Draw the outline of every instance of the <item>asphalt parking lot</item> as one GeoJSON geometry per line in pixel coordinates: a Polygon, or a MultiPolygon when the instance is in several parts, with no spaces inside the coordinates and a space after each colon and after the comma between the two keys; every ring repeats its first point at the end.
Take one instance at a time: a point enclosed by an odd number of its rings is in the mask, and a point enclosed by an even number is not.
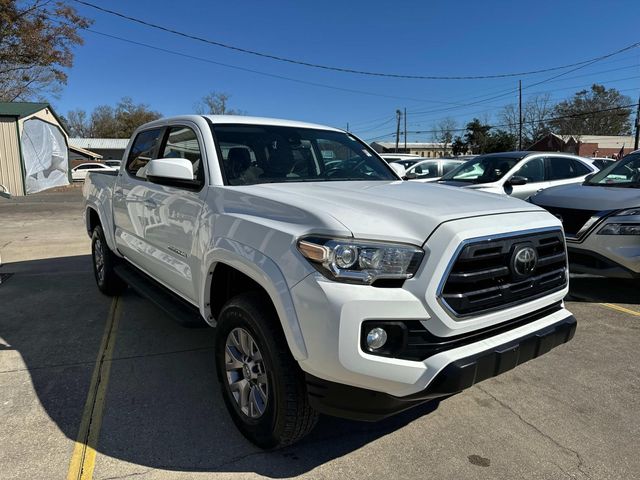
{"type": "Polygon", "coordinates": [[[311,435],[297,445],[275,452],[262,452],[239,435],[225,409],[213,371],[212,329],[183,329],[148,302],[129,291],[115,300],[102,296],[95,286],[81,209],[80,188],[11,200],[0,199],[0,435],[0,476],[4,479],[54,479],[58,478],[135,479],[292,477],[319,478],[424,478],[623,479],[640,478],[640,284],[586,277],[573,278],[568,307],[580,322],[574,340],[544,356],[450,398],[418,408],[374,425],[324,417],[311,435]]]}

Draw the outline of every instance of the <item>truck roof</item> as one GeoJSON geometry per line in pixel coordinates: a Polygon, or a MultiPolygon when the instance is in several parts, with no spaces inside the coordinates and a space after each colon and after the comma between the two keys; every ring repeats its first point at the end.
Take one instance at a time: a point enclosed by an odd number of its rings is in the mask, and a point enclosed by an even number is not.
{"type": "Polygon", "coordinates": [[[318,124],[297,121],[291,120],[262,117],[231,115],[202,115],[214,124],[240,124],[267,125],[284,126],[304,128],[308,128],[337,131],[342,131],[342,130],[327,126],[318,124]]]}

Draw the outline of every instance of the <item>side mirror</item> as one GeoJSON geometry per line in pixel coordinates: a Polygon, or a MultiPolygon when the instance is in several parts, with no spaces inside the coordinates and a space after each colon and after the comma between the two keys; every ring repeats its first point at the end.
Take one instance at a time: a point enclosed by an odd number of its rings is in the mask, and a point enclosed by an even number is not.
{"type": "Polygon", "coordinates": [[[187,188],[195,188],[200,186],[200,182],[194,179],[193,165],[191,161],[183,158],[163,158],[159,159],[153,159],[148,162],[145,173],[147,179],[151,182],[163,185],[173,186],[187,188]]]}
{"type": "Polygon", "coordinates": [[[404,166],[398,163],[390,163],[389,165],[400,178],[404,178],[406,175],[406,170],[404,166]]]}
{"type": "Polygon", "coordinates": [[[412,172],[406,172],[405,177],[404,175],[403,179],[409,180],[417,178],[417,175],[415,171],[410,171],[412,172]]]}
{"type": "Polygon", "coordinates": [[[518,176],[513,176],[507,181],[513,186],[518,186],[525,185],[528,183],[528,179],[526,177],[518,176]]]}

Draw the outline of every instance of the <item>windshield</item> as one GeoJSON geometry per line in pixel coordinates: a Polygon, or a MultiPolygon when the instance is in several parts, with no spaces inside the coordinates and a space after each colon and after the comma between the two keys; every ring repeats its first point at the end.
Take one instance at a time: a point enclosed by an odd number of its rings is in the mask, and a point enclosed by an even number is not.
{"type": "Polygon", "coordinates": [[[479,156],[461,165],[457,168],[444,175],[441,180],[448,180],[478,184],[495,182],[499,180],[523,158],[517,157],[491,156],[479,156]]]}
{"type": "Polygon", "coordinates": [[[248,185],[264,183],[344,181],[351,180],[394,180],[398,179],[389,166],[364,144],[347,134],[342,132],[291,127],[264,125],[255,125],[219,124],[211,126],[222,156],[221,166],[226,177],[226,183],[230,185],[248,185]]]}
{"type": "Polygon", "coordinates": [[[624,187],[640,187],[640,153],[636,154],[632,154],[610,165],[603,170],[597,173],[585,183],[586,185],[601,186],[624,187]]]}

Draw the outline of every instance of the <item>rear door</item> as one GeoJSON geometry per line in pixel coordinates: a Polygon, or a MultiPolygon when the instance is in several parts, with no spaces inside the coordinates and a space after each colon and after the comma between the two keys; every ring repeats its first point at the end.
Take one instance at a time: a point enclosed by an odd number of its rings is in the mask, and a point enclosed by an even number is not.
{"type": "Polygon", "coordinates": [[[196,241],[201,214],[207,192],[205,186],[207,181],[202,136],[196,124],[185,123],[168,126],[164,133],[156,158],[185,158],[193,163],[194,179],[199,181],[197,187],[191,188],[163,185],[147,182],[144,203],[144,240],[147,247],[145,251],[145,269],[156,279],[193,303],[197,302],[196,286],[199,285],[199,258],[196,241]]]}
{"type": "Polygon", "coordinates": [[[591,169],[574,158],[557,155],[551,155],[545,158],[546,164],[547,178],[549,182],[549,186],[555,186],[573,183],[577,183],[583,181],[588,174],[592,173],[591,169]]]}
{"type": "Polygon", "coordinates": [[[145,203],[148,195],[148,183],[145,172],[147,163],[156,155],[163,137],[164,126],[139,132],[136,136],[126,159],[125,167],[120,169],[113,193],[113,209],[116,245],[120,253],[141,269],[146,271],[150,249],[144,235],[145,223],[145,214],[148,207],[145,203]]]}

